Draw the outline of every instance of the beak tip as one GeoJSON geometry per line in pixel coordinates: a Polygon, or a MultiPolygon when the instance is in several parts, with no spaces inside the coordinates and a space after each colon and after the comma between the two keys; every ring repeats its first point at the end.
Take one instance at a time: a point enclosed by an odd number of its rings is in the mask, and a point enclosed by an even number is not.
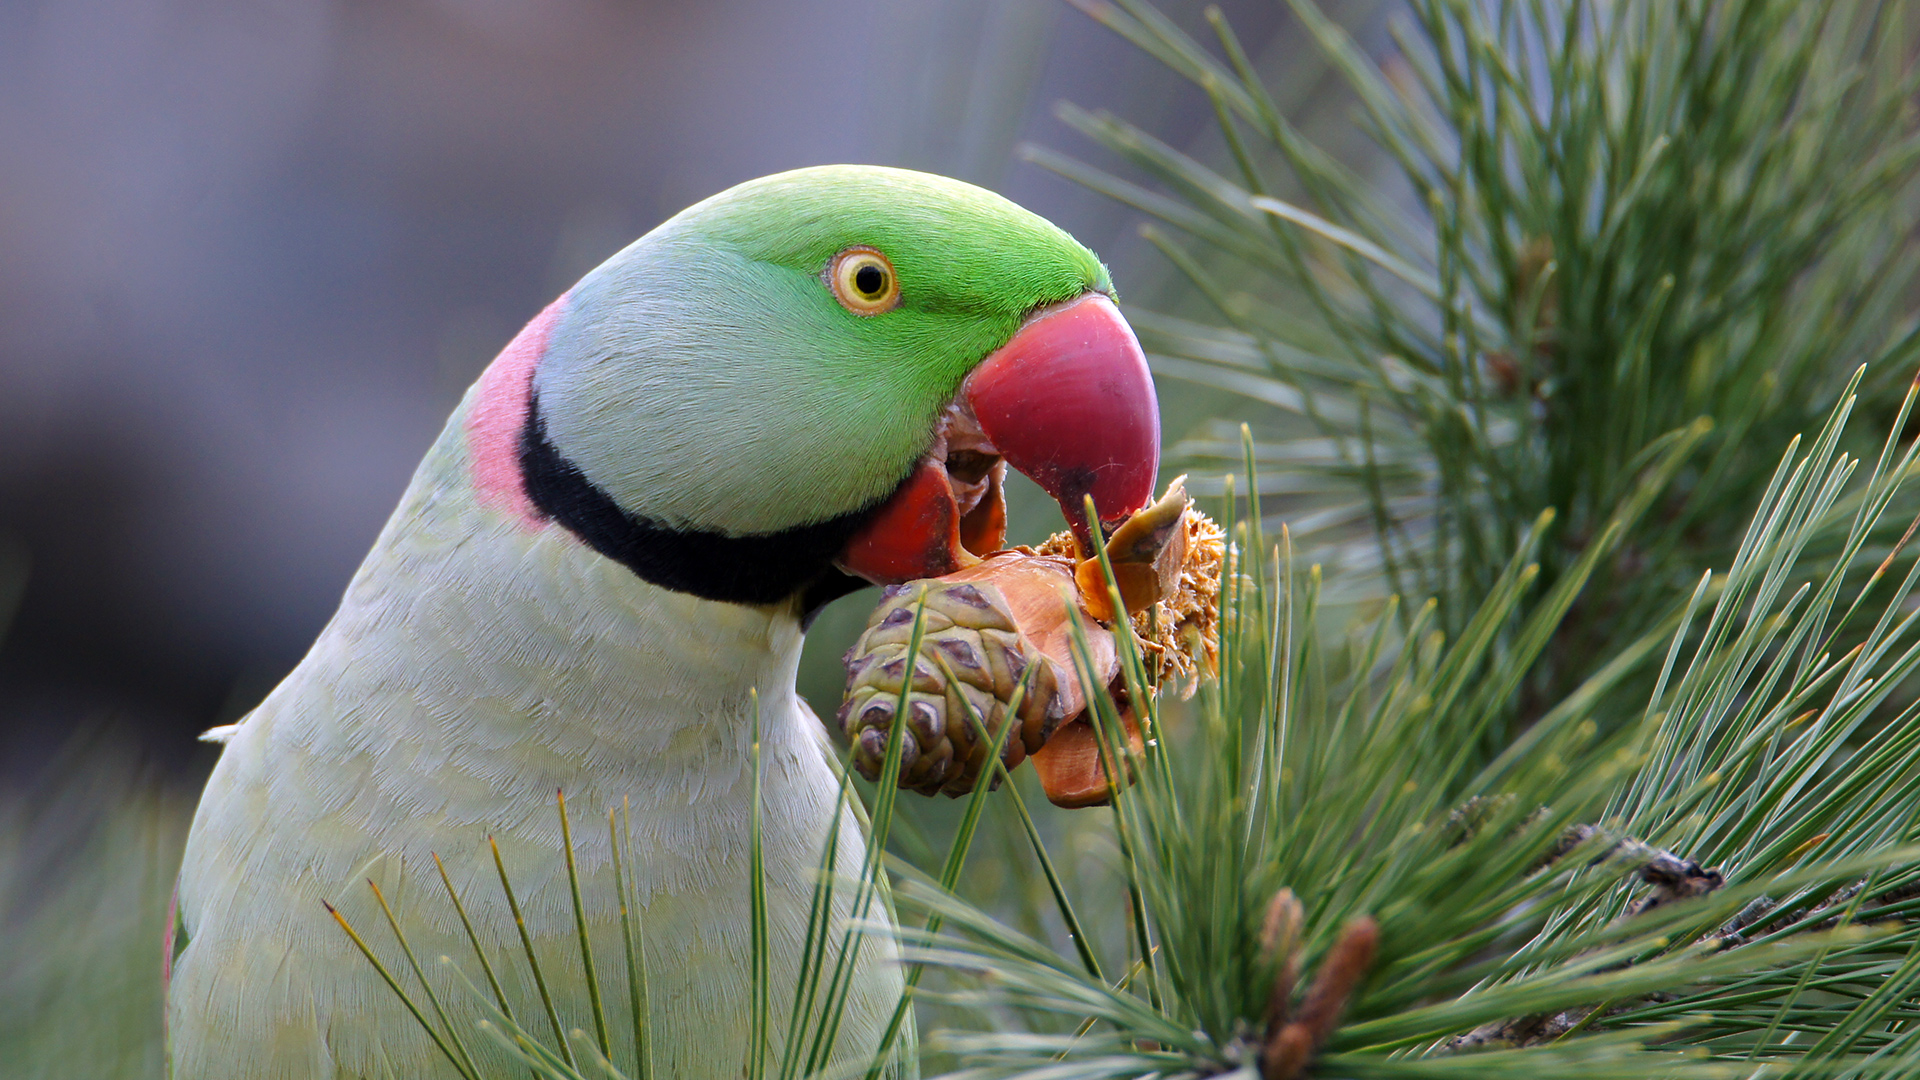
{"type": "Polygon", "coordinates": [[[1157,475],[1160,438],[1159,412],[1150,371],[1136,337],[1110,298],[1095,292],[1032,317],[1005,345],[988,357],[968,380],[966,394],[982,428],[1011,466],[1029,476],[1058,500],[1071,523],[1082,524],[1084,498],[1091,497],[1103,522],[1118,521],[1150,503],[1157,475]]]}

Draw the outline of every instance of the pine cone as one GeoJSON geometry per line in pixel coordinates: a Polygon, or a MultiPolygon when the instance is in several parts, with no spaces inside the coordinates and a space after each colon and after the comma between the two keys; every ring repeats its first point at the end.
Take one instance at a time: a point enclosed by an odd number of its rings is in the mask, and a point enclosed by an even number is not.
{"type": "MultiPolygon", "coordinates": [[[[1062,607],[1071,599],[1071,566],[1064,561],[1009,554],[1011,558],[1042,564],[1013,573],[1014,587],[1025,594],[1038,584],[1041,595],[1013,605],[999,584],[967,577],[968,572],[888,588],[865,633],[847,654],[848,692],[837,718],[855,747],[854,763],[867,778],[876,779],[884,762],[888,732],[909,669],[907,653],[923,594],[925,601],[921,648],[913,663],[903,736],[901,786],[928,794],[942,790],[953,797],[970,791],[986,767],[989,744],[1005,724],[1017,687],[1026,683],[1015,730],[1006,737],[1001,755],[1009,770],[1042,746],[1056,727],[1080,707],[1069,672],[1019,630],[1018,608],[1051,602],[1062,607]]],[[[1006,555],[981,565],[1003,566],[1006,555]]]]}
{"type": "Polygon", "coordinates": [[[954,573],[889,587],[860,639],[847,654],[848,689],[837,719],[854,747],[854,764],[868,779],[879,779],[896,710],[905,706],[899,786],[925,793],[970,793],[989,764],[986,752],[1007,721],[1016,687],[1025,686],[1015,728],[1003,741],[1002,759],[1009,771],[1032,754],[1048,797],[1061,806],[1093,806],[1111,797],[1109,770],[1087,711],[1086,684],[1102,688],[1113,700],[1132,757],[1142,752],[1142,736],[1119,672],[1116,632],[1130,633],[1147,658],[1149,687],[1177,677],[1191,688],[1196,659],[1210,667],[1222,550],[1218,527],[1190,507],[1181,478],[1171,482],[1167,495],[1120,526],[1105,546],[1126,615],[1115,612],[1097,559],[1083,558],[1069,533],[1040,548],[1001,551],[954,573]],[[1076,622],[1085,634],[1090,679],[1083,681],[1076,665],[1076,622]],[[911,659],[907,652],[923,602],[920,649],[911,659]]]}

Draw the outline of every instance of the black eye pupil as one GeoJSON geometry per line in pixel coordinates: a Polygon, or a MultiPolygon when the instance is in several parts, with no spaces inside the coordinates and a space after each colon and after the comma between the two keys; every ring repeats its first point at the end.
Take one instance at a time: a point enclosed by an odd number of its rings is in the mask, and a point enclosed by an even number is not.
{"type": "Polygon", "coordinates": [[[883,293],[886,284],[885,273],[877,266],[867,263],[854,272],[853,283],[857,291],[866,297],[873,297],[883,293]]]}

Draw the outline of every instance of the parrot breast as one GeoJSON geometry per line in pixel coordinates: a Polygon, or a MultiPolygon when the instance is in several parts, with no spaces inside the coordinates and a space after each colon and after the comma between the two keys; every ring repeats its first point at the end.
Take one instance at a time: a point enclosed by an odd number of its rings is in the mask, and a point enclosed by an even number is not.
{"type": "MultiPolygon", "coordinates": [[[[748,851],[752,780],[747,761],[757,711],[763,746],[763,815],[775,995],[796,984],[801,940],[824,841],[837,832],[840,873],[857,875],[865,849],[857,819],[841,805],[821,726],[793,691],[802,637],[797,610],[720,603],[653,585],[551,524],[516,510],[512,487],[479,459],[491,449],[482,403],[511,418],[512,399],[493,378],[482,380],[430,453],[329,625],[295,671],[230,736],[199,806],[180,875],[179,914],[185,945],[173,967],[167,1007],[173,1075],[201,1080],[338,1080],[345,1077],[454,1075],[431,1042],[321,906],[336,904],[396,971],[405,968],[365,882],[374,879],[392,902],[442,1000],[471,1021],[484,1011],[466,984],[434,960],[447,954],[474,985],[485,985],[433,866],[444,860],[522,1022],[545,1037],[544,1018],[487,850],[498,841],[565,1027],[593,1030],[554,802],[565,789],[604,996],[625,988],[605,811],[631,808],[631,860],[649,964],[649,1033],[659,1074],[697,1080],[734,1080],[741,1074],[751,995],[748,851]]],[[[842,1061],[870,1054],[902,988],[890,941],[866,940],[842,1038],[842,1061]]],[[[490,1075],[513,1075],[512,1063],[477,1035],[467,1041],[490,1075]]],[[[612,1017],[617,1050],[631,1061],[631,1024],[612,1017]]],[[[836,913],[851,918],[851,890],[838,891],[836,913]]]]}

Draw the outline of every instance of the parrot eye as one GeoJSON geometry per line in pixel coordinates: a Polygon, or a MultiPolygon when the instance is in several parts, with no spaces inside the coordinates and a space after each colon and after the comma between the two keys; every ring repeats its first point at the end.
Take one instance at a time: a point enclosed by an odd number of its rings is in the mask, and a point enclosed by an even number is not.
{"type": "Polygon", "coordinates": [[[899,288],[894,270],[889,260],[880,252],[870,247],[856,246],[837,253],[829,264],[824,276],[835,297],[842,306],[857,315],[870,316],[892,310],[899,302],[899,288]]]}

